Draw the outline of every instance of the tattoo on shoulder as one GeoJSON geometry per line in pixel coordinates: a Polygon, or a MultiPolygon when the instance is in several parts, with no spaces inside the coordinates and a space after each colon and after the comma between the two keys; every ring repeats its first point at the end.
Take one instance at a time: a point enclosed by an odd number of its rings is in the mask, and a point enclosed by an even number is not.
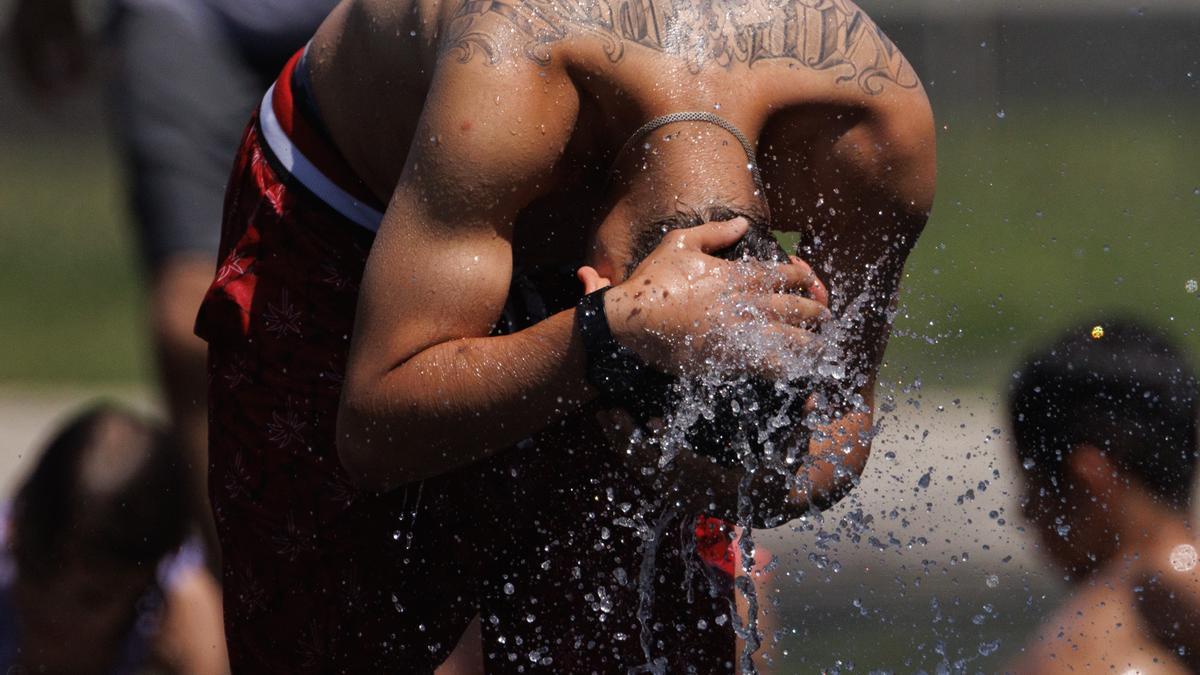
{"type": "Polygon", "coordinates": [[[783,60],[806,69],[835,72],[838,83],[854,81],[866,94],[877,95],[890,83],[907,89],[919,86],[917,75],[893,42],[851,0],[460,0],[443,45],[465,63],[480,55],[494,64],[498,59],[497,38],[479,22],[490,14],[508,23],[524,41],[523,56],[540,65],[549,65],[553,44],[570,36],[599,39],[613,64],[622,61],[628,49],[644,48],[684,57],[693,73],[710,66],[729,68],[737,62],[752,66],[760,61],[783,60]]]}

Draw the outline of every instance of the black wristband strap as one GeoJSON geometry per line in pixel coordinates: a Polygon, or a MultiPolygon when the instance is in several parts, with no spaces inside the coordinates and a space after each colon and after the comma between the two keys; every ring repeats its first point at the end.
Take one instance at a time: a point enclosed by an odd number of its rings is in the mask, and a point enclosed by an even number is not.
{"type": "Polygon", "coordinates": [[[582,339],[587,359],[587,379],[600,393],[604,404],[615,406],[626,406],[637,395],[638,375],[649,368],[634,351],[618,343],[612,335],[605,310],[604,297],[611,286],[586,295],[579,302],[576,309],[575,322],[582,339]]]}

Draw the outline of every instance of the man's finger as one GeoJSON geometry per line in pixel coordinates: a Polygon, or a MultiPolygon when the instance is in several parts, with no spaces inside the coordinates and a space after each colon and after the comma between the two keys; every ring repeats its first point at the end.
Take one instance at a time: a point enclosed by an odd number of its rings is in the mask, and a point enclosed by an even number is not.
{"type": "Polygon", "coordinates": [[[756,306],[761,310],[765,319],[798,327],[812,327],[831,318],[829,310],[823,305],[813,300],[795,295],[779,294],[772,294],[756,302],[756,306]]]}
{"type": "Polygon", "coordinates": [[[611,285],[611,281],[607,278],[603,277],[593,268],[589,266],[585,266],[578,269],[576,273],[577,279],[581,282],[584,287],[584,293],[588,294],[611,285]]]}
{"type": "Polygon", "coordinates": [[[820,304],[827,306],[827,294],[823,286],[810,267],[806,264],[784,264],[755,261],[734,262],[741,276],[742,287],[747,291],[770,292],[804,293],[820,304]]]}
{"type": "Polygon", "coordinates": [[[731,247],[745,235],[749,228],[749,222],[744,218],[738,217],[728,221],[718,222],[711,222],[681,231],[683,246],[696,249],[708,254],[731,247]]]}
{"type": "Polygon", "coordinates": [[[813,300],[827,307],[829,302],[828,292],[823,282],[808,263],[796,256],[788,256],[793,266],[801,270],[800,275],[800,280],[803,285],[803,291],[813,300]],[[802,270],[807,270],[806,275],[802,270]]]}

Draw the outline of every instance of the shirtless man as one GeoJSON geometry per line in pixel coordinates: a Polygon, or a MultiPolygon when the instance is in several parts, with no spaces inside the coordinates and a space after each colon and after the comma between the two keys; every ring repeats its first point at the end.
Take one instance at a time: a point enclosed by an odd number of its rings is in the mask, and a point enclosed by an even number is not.
{"type": "Polygon", "coordinates": [[[670,616],[669,607],[697,602],[683,565],[650,576],[660,601],[639,617],[636,556],[647,531],[613,532],[609,510],[646,499],[646,485],[667,485],[659,510],[676,509],[686,530],[700,510],[732,518],[741,472],[686,455],[646,484],[607,446],[585,431],[598,400],[596,350],[585,345],[573,304],[508,336],[494,336],[516,268],[587,265],[580,275],[591,287],[616,282],[589,306],[612,336],[604,348],[676,373],[728,353],[748,306],[777,347],[743,369],[771,377],[809,344],[821,304],[783,291],[817,290],[807,265],[730,262],[710,256],[739,242],[753,222],[802,233],[801,252],[825,278],[833,313],[865,316],[844,343],[845,410],[817,410],[828,422],[807,447],[803,487],[776,480],[768,509],[774,524],[834,498],[850,486],[869,451],[872,391],[903,263],[928,215],[934,182],[931,112],[918,80],[901,55],[858,8],[841,0],[768,4],[382,2],[344,2],[281,77],[246,137],[227,203],[223,260],[197,326],[210,343],[213,395],[212,494],[225,555],[227,620],[234,669],[429,669],[448,653],[466,620],[481,609],[490,667],[610,670],[647,661],[710,672],[732,667],[732,631],[711,612],[706,636],[691,616],[670,616]],[[503,451],[540,432],[539,441],[503,451]]]}
{"type": "Polygon", "coordinates": [[[1191,493],[1197,453],[1197,416],[1200,411],[1196,376],[1180,352],[1157,332],[1131,322],[1102,322],[1103,337],[1092,338],[1092,325],[1081,326],[1028,359],[1011,394],[1010,407],[1018,457],[1025,469],[1024,511],[1036,528],[1045,553],[1072,581],[1077,593],[1043,626],[1012,673],[1195,673],[1196,659],[1189,651],[1184,661],[1177,646],[1196,644],[1195,603],[1197,580],[1195,536],[1190,530],[1191,493]],[[1176,601],[1167,588],[1189,598],[1188,602],[1176,601]]]}

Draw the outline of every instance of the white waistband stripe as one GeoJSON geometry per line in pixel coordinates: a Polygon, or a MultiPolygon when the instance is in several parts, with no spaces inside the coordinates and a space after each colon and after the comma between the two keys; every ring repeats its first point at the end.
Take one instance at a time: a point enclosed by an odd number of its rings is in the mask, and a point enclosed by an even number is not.
{"type": "Polygon", "coordinates": [[[263,99],[260,111],[260,123],[266,143],[282,165],[291,175],[330,207],[353,222],[373,232],[379,229],[383,214],[371,206],[360,201],[337,185],[317,168],[296,146],[283,130],[273,110],[274,84],[263,99]]]}

